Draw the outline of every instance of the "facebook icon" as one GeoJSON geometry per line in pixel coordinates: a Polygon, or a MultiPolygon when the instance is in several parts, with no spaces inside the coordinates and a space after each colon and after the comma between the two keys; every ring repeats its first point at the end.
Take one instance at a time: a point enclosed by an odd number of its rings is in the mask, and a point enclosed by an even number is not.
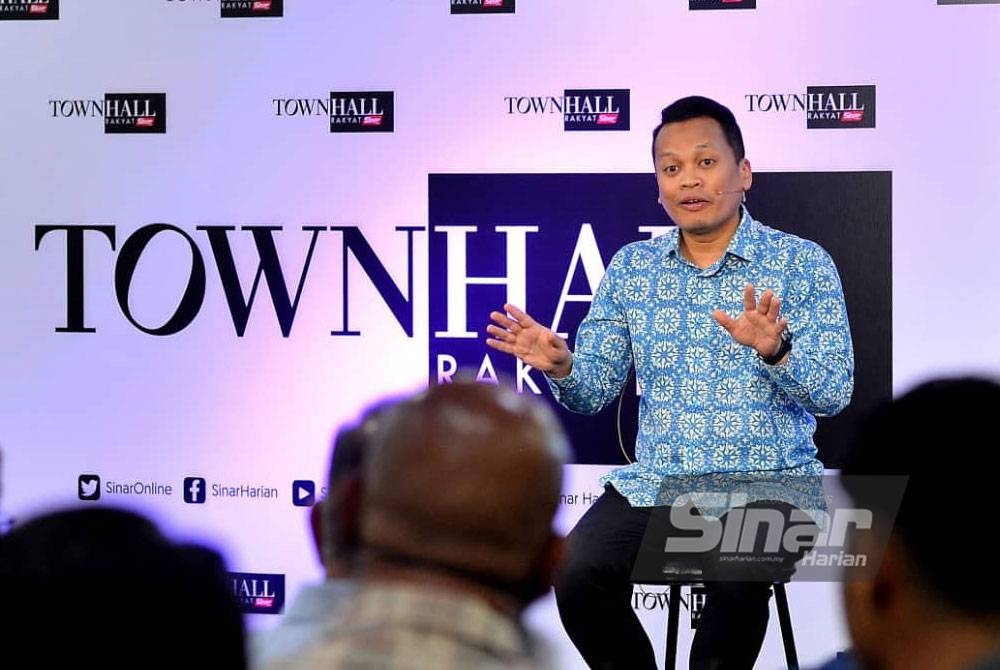
{"type": "Polygon", "coordinates": [[[200,504],[206,502],[206,479],[199,477],[185,477],[183,484],[183,495],[185,503],[200,504]]]}

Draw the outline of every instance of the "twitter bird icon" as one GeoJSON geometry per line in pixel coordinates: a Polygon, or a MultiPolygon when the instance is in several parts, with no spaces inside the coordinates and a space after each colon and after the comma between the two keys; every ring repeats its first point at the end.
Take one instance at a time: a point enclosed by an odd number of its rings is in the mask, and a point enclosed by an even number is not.
{"type": "Polygon", "coordinates": [[[80,500],[93,501],[99,500],[101,493],[100,486],[101,480],[99,475],[95,474],[81,474],[78,478],[78,496],[80,500]]]}

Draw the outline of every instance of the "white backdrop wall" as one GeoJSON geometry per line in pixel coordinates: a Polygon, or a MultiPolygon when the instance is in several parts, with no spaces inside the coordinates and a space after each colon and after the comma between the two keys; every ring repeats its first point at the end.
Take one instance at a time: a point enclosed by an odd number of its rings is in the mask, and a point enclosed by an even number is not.
{"type": "MultiPolygon", "coordinates": [[[[21,517],[58,504],[78,504],[78,475],[95,473],[107,482],[171,485],[170,496],[103,495],[101,502],[126,505],[152,515],[172,532],[208,541],[223,550],[233,570],[285,574],[289,594],[320,575],[306,533],[306,508],[291,505],[292,480],[323,480],[333,430],[376,398],[417,388],[427,383],[428,319],[428,220],[428,173],[575,173],[649,171],[649,133],[665,103],[696,92],[730,105],[742,124],[752,166],[759,171],[888,171],[892,172],[893,384],[898,391],[933,374],[1000,370],[999,226],[993,224],[1000,173],[1000,3],[940,6],[933,0],[759,0],[755,9],[693,12],[683,0],[520,0],[513,14],[452,15],[447,0],[287,0],[281,17],[222,18],[219,0],[62,0],[57,20],[12,20],[9,1],[0,2],[0,219],[0,442],[4,459],[3,514],[21,517]],[[236,334],[207,235],[199,226],[272,225],[285,278],[293,294],[311,241],[303,226],[357,226],[412,306],[412,336],[406,332],[352,255],[345,274],[341,232],[320,233],[290,333],[283,337],[263,281],[242,338],[236,334]],[[191,237],[206,265],[205,303],[188,327],[171,336],[151,336],[129,323],[115,295],[115,264],[128,237],[153,222],[170,224],[191,237]],[[511,113],[505,97],[558,96],[570,89],[629,89],[631,131],[564,132],[561,114],[511,113]],[[758,95],[805,93],[808,86],[876,86],[877,121],[874,128],[808,129],[805,111],[761,111],[758,95]],[[329,98],[331,91],[393,91],[394,132],[332,133],[326,115],[286,115],[275,99],[329,98]],[[106,93],[165,93],[166,133],[106,134],[101,116],[64,115],[60,101],[103,101],[106,93]],[[85,234],[84,279],[85,333],[56,332],[67,324],[67,233],[49,232],[36,247],[37,227],[46,225],[114,226],[115,250],[101,233],[85,234]],[[190,475],[220,484],[277,489],[277,497],[184,503],[180,483],[190,475]],[[344,293],[354,336],[330,336],[344,327],[344,293]],[[397,226],[417,226],[410,263],[406,235],[397,226]]],[[[192,270],[192,251],[180,233],[167,231],[152,240],[136,267],[127,305],[136,322],[155,329],[174,313],[192,270]]],[[[800,585],[790,591],[802,658],[816,662],[846,645],[833,585],[800,585]]],[[[229,232],[244,292],[248,294],[259,259],[248,231],[229,232]]],[[[594,490],[601,466],[568,466],[567,492],[594,490]]],[[[561,636],[550,602],[541,603],[531,618],[561,636]]],[[[780,646],[767,647],[762,667],[780,664],[780,646]]],[[[566,529],[583,510],[569,507],[559,517],[566,529]]],[[[564,638],[566,668],[580,664],[564,638]]],[[[278,617],[258,616],[250,626],[269,627],[278,617]]],[[[655,636],[664,617],[647,617],[655,636]]]]}

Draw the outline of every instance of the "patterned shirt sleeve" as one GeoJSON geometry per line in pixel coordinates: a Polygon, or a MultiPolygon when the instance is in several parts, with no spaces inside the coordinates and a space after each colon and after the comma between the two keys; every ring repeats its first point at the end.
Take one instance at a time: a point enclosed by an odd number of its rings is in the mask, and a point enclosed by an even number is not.
{"type": "Polygon", "coordinates": [[[771,378],[780,389],[815,416],[835,415],[847,406],[853,392],[854,357],[847,312],[840,279],[833,261],[824,249],[808,241],[792,260],[794,269],[787,296],[782,296],[782,310],[788,319],[793,338],[792,350],[783,365],[765,366],[771,378]]]}
{"type": "Polygon", "coordinates": [[[629,247],[627,246],[615,254],[600,284],[588,314],[578,329],[570,374],[562,379],[546,378],[556,400],[572,411],[587,414],[595,414],[609,404],[620,393],[633,362],[630,337],[625,311],[619,300],[621,286],[627,273],[629,247]]]}

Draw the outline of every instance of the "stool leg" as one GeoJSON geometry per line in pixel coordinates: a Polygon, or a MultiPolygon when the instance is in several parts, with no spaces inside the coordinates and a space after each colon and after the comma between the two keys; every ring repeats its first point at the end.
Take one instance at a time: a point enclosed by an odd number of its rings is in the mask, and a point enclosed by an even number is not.
{"type": "Polygon", "coordinates": [[[799,670],[799,666],[798,662],[793,633],[785,588],[783,583],[775,583],[772,586],[775,597],[776,606],[778,613],[782,638],[786,659],[787,666],[789,670],[799,670]]]}
{"type": "Polygon", "coordinates": [[[676,663],[677,641],[680,607],[680,584],[673,584],[669,586],[668,609],[668,618],[666,634],[666,650],[664,664],[665,670],[674,670],[676,663]]]}

